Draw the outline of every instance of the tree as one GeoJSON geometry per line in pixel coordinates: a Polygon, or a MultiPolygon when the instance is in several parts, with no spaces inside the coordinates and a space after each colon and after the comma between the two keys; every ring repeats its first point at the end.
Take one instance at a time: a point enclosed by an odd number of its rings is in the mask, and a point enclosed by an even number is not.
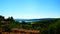
{"type": "Polygon", "coordinates": [[[0,14],[0,21],[5,19],[3,15],[2,17],[0,14]]]}
{"type": "Polygon", "coordinates": [[[25,21],[22,21],[22,28],[25,28],[25,23],[26,25],[25,21]]]}
{"type": "Polygon", "coordinates": [[[25,21],[22,21],[22,24],[25,24],[25,21]]]}
{"type": "Polygon", "coordinates": [[[14,20],[12,16],[10,17],[9,17],[5,20],[9,21],[13,21],[14,20]]]}
{"type": "Polygon", "coordinates": [[[10,30],[12,29],[8,26],[4,26],[3,29],[3,31],[8,32],[12,31],[10,30]]]}

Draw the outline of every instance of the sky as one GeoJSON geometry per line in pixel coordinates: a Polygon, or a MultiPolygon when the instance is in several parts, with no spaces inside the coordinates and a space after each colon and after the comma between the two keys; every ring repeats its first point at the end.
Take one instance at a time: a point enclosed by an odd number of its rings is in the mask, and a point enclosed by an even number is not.
{"type": "Polygon", "coordinates": [[[0,0],[0,15],[7,17],[6,18],[10,16],[13,16],[13,18],[20,18],[25,19],[29,19],[42,18],[60,18],[60,0],[0,0]]]}

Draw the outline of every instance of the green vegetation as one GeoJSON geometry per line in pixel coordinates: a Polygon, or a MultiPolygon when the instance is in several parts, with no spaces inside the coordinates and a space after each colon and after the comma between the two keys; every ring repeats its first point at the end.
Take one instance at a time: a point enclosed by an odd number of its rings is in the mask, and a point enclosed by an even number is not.
{"type": "Polygon", "coordinates": [[[21,24],[20,22],[14,20],[13,17],[10,17],[6,19],[2,16],[0,16],[0,21],[0,25],[3,29],[3,31],[10,31],[10,29],[15,27],[18,28],[22,28],[30,30],[40,30],[40,34],[60,34],[60,18],[55,19],[53,20],[54,19],[48,20],[44,20],[37,22],[33,22],[25,23],[23,20],[21,24]],[[6,21],[3,23],[1,21],[2,21],[6,21]],[[5,23],[6,23],[6,24],[5,25],[5,23]],[[8,25],[7,26],[7,24],[8,24],[8,25]],[[2,26],[3,25],[5,26],[2,26]]]}

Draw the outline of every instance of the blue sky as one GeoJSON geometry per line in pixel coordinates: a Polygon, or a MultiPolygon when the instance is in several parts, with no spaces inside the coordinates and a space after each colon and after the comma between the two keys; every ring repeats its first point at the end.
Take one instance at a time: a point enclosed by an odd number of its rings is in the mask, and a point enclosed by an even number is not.
{"type": "Polygon", "coordinates": [[[2,15],[6,17],[13,16],[15,18],[30,19],[39,18],[60,18],[60,0],[0,0],[0,15],[2,15]]]}

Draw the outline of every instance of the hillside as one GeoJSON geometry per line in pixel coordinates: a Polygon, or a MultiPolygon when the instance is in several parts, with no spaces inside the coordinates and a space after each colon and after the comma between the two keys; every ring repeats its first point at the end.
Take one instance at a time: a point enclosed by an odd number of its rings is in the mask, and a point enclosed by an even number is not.
{"type": "MultiPolygon", "coordinates": [[[[13,17],[8,17],[6,20],[3,16],[0,16],[0,30],[1,30],[0,32],[3,31],[3,32],[11,32],[12,30],[11,30],[12,28],[22,28],[22,29],[26,29],[26,30],[39,30],[40,31],[39,34],[59,34],[60,33],[60,18],[53,19],[53,18],[52,19],[49,18],[49,19],[47,18],[47,19],[32,19],[32,20],[41,20],[41,21],[36,21],[36,22],[28,22],[27,24],[25,21],[22,20],[22,23],[21,23],[15,20],[15,21],[13,17]],[[1,30],[2,29],[2,30],[1,30]]],[[[31,19],[30,19],[31,20],[31,19]]]]}

